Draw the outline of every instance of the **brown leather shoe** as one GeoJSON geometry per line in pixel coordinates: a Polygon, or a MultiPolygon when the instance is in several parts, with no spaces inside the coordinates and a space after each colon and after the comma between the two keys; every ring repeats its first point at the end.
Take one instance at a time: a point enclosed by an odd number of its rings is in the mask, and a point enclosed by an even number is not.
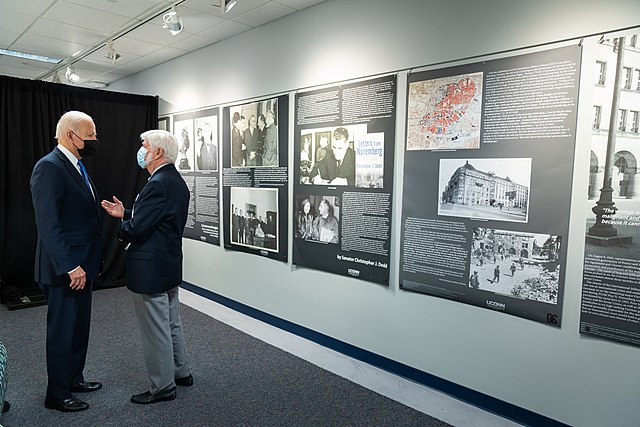
{"type": "Polygon", "coordinates": [[[74,412],[81,411],[85,410],[89,408],[89,404],[76,398],[72,396],[72,397],[62,400],[46,397],[44,406],[49,409],[55,409],[64,412],[74,412]]]}

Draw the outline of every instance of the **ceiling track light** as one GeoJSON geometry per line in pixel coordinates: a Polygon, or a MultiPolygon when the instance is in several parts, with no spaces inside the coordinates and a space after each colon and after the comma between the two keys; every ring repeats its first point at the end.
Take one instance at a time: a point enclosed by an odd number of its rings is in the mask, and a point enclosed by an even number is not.
{"type": "Polygon", "coordinates": [[[224,0],[224,14],[225,13],[229,12],[236,4],[236,0],[224,0]]]}
{"type": "Polygon", "coordinates": [[[183,30],[184,26],[183,22],[177,11],[176,12],[175,7],[172,7],[171,10],[163,15],[163,28],[167,28],[173,36],[180,34],[179,33],[183,30]]]}
{"type": "Polygon", "coordinates": [[[68,82],[75,84],[76,83],[80,80],[80,76],[76,73],[75,68],[71,66],[68,66],[66,71],[65,76],[68,82]]]}
{"type": "Polygon", "coordinates": [[[113,45],[114,41],[110,39],[107,43],[107,53],[104,57],[112,61],[112,64],[116,64],[115,63],[121,56],[121,55],[117,53],[113,45]]]}
{"type": "Polygon", "coordinates": [[[52,78],[52,82],[55,83],[61,83],[61,80],[59,75],[57,71],[53,74],[52,78]]]}

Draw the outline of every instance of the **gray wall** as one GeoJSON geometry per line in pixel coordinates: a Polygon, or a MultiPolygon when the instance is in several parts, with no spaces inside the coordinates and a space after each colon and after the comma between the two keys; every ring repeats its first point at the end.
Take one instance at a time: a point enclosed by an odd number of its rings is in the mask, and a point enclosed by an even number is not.
{"type": "MultiPolygon", "coordinates": [[[[579,336],[578,330],[589,151],[591,105],[580,106],[578,135],[562,329],[555,328],[523,319],[433,297],[398,290],[398,238],[393,244],[390,287],[313,271],[185,239],[185,280],[253,307],[413,367],[568,424],[588,426],[617,425],[638,425],[640,410],[637,404],[640,374],[636,367],[640,349],[579,336]]],[[[162,114],[240,101],[345,80],[602,33],[640,25],[640,2],[634,0],[595,1],[523,0],[410,0],[330,0],[110,85],[111,90],[160,95],[162,114]]],[[[396,237],[400,235],[399,222],[402,192],[402,153],[405,95],[402,88],[399,93],[393,229],[396,237]]],[[[594,59],[585,54],[583,71],[588,75],[593,72],[594,59]]],[[[582,84],[581,100],[588,99],[590,85],[582,84]]],[[[404,71],[399,74],[399,87],[403,88],[407,78],[404,71]]],[[[597,36],[585,38],[585,47],[593,44],[597,36]]]]}

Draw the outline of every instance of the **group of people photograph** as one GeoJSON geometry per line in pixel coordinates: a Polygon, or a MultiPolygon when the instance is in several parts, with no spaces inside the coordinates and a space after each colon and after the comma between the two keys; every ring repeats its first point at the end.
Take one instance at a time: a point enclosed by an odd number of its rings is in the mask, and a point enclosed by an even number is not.
{"type": "Polygon", "coordinates": [[[277,207],[277,189],[268,188],[231,187],[231,242],[240,245],[277,251],[278,220],[277,207]]]}
{"type": "Polygon", "coordinates": [[[278,140],[277,98],[263,101],[230,108],[231,132],[231,167],[255,167],[259,166],[274,167],[279,166],[278,153],[278,140]]]}
{"type": "Polygon", "coordinates": [[[337,244],[339,241],[339,216],[340,200],[337,196],[297,195],[299,209],[296,214],[295,219],[295,237],[301,239],[337,244]]]}

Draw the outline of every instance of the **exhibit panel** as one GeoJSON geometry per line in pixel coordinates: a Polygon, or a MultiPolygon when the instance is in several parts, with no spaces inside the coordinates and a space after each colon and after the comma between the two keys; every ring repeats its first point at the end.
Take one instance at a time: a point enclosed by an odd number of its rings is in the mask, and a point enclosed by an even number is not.
{"type": "MultiPolygon", "coordinates": [[[[172,115],[173,123],[173,133],[178,142],[179,151],[175,163],[176,169],[180,172],[188,187],[191,194],[187,222],[184,232],[184,237],[209,243],[216,245],[220,245],[220,221],[219,170],[218,165],[219,153],[218,132],[219,120],[219,111],[218,107],[172,115]]],[[[169,126],[169,122],[165,121],[164,126],[169,126]]]]}
{"type": "Polygon", "coordinates": [[[296,100],[294,142],[293,264],[388,285],[390,253],[394,150],[395,146],[396,75],[387,76],[297,93],[296,100]]]}
{"type": "Polygon", "coordinates": [[[558,326],[561,324],[566,252],[563,244],[568,232],[581,50],[577,45],[453,67],[412,73],[408,77],[400,274],[400,289],[442,297],[558,326]]]}
{"type": "Polygon", "coordinates": [[[230,249],[284,261],[288,259],[288,235],[287,230],[288,214],[288,148],[289,98],[287,94],[279,96],[223,108],[223,198],[225,229],[224,248],[230,249]]]}
{"type": "Polygon", "coordinates": [[[640,139],[639,129],[640,119],[640,42],[636,33],[622,33],[617,36],[609,35],[593,46],[595,61],[587,66],[595,67],[594,80],[585,83],[594,87],[591,103],[593,110],[591,129],[585,238],[585,245],[580,318],[580,333],[629,344],[640,346],[640,199],[638,171],[640,139]]]}

